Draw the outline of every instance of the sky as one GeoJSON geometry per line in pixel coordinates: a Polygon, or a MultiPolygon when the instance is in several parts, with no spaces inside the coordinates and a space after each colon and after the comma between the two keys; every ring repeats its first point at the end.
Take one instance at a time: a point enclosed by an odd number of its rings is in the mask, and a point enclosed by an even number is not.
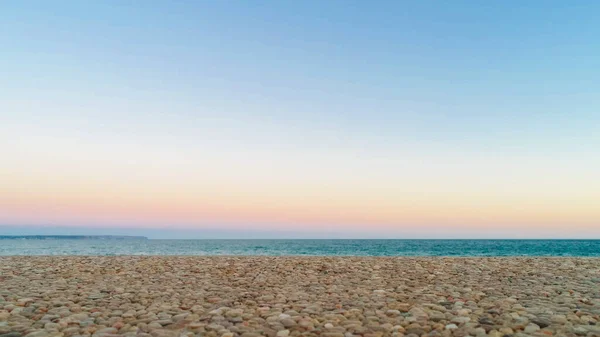
{"type": "Polygon", "coordinates": [[[147,234],[154,238],[251,237],[412,238],[600,238],[600,2],[592,1],[301,1],[23,1],[0,1],[0,234],[66,233],[147,234]]]}

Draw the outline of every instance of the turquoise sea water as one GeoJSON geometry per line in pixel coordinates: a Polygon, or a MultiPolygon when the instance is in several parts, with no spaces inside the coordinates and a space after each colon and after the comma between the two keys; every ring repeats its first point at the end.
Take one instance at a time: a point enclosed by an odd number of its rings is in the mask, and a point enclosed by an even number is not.
{"type": "Polygon", "coordinates": [[[208,255],[305,255],[328,256],[575,256],[600,257],[600,240],[69,240],[65,239],[25,240],[0,240],[0,255],[208,255]]]}

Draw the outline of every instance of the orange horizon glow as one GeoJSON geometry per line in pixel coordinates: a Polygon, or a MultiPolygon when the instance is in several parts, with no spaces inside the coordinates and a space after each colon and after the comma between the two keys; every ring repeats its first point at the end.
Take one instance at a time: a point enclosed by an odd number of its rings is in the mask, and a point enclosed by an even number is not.
{"type": "Polygon", "coordinates": [[[176,225],[180,228],[202,228],[211,223],[227,228],[248,228],[243,224],[252,224],[251,228],[265,230],[284,230],[317,231],[323,228],[336,231],[369,230],[391,233],[395,231],[413,227],[431,231],[449,229],[482,231],[487,227],[511,231],[542,229],[559,232],[567,224],[586,233],[595,233],[600,211],[593,201],[593,190],[574,198],[574,194],[534,196],[529,193],[503,193],[479,190],[447,191],[433,185],[427,190],[406,186],[404,192],[372,185],[348,184],[320,188],[316,185],[295,186],[294,184],[253,186],[229,184],[214,185],[205,190],[191,186],[118,181],[94,183],[93,179],[78,182],[54,175],[41,187],[41,182],[23,177],[12,182],[4,182],[0,194],[1,218],[2,223],[33,224],[87,225],[91,223],[106,226],[129,224],[133,227],[165,228],[176,225]]]}

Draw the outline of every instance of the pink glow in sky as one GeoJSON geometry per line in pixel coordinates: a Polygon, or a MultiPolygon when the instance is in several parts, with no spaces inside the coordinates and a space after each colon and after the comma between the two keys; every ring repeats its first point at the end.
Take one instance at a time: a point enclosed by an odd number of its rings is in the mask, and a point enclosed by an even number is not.
{"type": "Polygon", "coordinates": [[[0,235],[3,227],[67,226],[71,228],[100,228],[173,229],[305,233],[335,237],[463,237],[600,238],[600,60],[598,12],[600,2],[577,3],[551,0],[519,7],[513,2],[477,3],[384,1],[374,6],[371,2],[273,1],[259,5],[241,1],[139,2],[99,1],[22,3],[5,1],[0,7],[0,235]]]}

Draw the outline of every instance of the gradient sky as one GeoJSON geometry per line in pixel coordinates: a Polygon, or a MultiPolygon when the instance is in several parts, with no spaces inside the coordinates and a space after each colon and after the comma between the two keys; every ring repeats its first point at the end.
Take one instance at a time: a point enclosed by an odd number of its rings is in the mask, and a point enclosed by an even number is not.
{"type": "Polygon", "coordinates": [[[180,1],[31,1],[0,1],[0,226],[0,231],[29,233],[40,226],[72,228],[74,233],[95,229],[172,237],[173,233],[217,231],[225,236],[246,233],[279,233],[283,236],[414,238],[448,237],[541,238],[600,238],[600,2],[592,1],[180,1]]]}

